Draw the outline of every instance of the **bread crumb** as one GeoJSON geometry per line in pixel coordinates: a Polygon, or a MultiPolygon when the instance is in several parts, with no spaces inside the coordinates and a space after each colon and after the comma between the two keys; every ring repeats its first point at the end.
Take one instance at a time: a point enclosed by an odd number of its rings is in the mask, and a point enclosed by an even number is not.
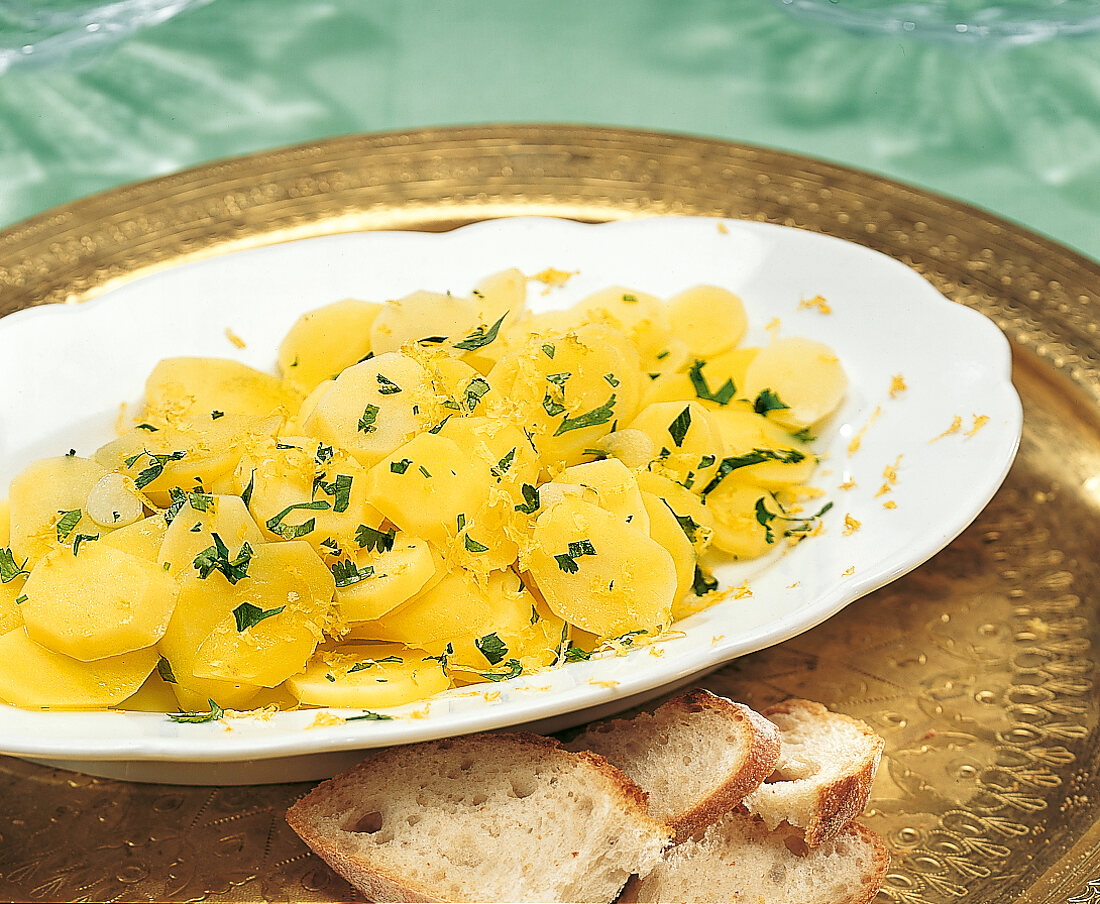
{"type": "Polygon", "coordinates": [[[717,223],[717,231],[721,234],[725,235],[729,233],[728,229],[724,223],[721,221],[717,223]]]}
{"type": "Polygon", "coordinates": [[[562,271],[551,267],[546,269],[535,275],[528,277],[528,279],[541,282],[546,286],[542,294],[548,294],[552,289],[564,287],[572,276],[577,275],[580,271],[562,271]]]}
{"type": "Polygon", "coordinates": [[[901,393],[907,390],[907,386],[903,377],[900,373],[892,377],[889,393],[891,398],[896,398],[901,393]]]}
{"type": "Polygon", "coordinates": [[[238,349],[244,349],[246,345],[245,341],[230,328],[226,327],[224,332],[227,339],[238,349]]]}
{"type": "Polygon", "coordinates": [[[855,570],[855,566],[851,566],[842,573],[843,576],[850,576],[854,574],[855,570]]]}
{"type": "Polygon", "coordinates": [[[894,500],[889,500],[883,503],[883,508],[892,510],[897,508],[897,504],[894,500]]]}
{"type": "Polygon", "coordinates": [[[655,646],[650,646],[648,649],[649,654],[657,658],[663,657],[665,653],[664,648],[660,648],[655,646]]]}
{"type": "Polygon", "coordinates": [[[741,599],[753,596],[753,594],[747,580],[740,585],[732,590],[732,595],[734,599],[741,599]]]}
{"type": "Polygon", "coordinates": [[[866,423],[849,443],[847,451],[850,456],[858,451],[861,445],[863,436],[874,422],[881,414],[881,407],[877,405],[866,423]]]}
{"type": "Polygon", "coordinates": [[[329,727],[346,724],[346,719],[326,711],[320,711],[315,716],[312,722],[307,726],[307,730],[321,728],[329,727]]]}
{"type": "Polygon", "coordinates": [[[987,416],[983,415],[973,415],[973,426],[965,435],[966,437],[970,437],[976,434],[991,419],[987,416]]]}
{"type": "Polygon", "coordinates": [[[805,299],[801,300],[798,306],[799,309],[817,309],[821,314],[826,315],[831,314],[832,310],[824,297],[819,294],[810,299],[805,299]]]}
{"type": "Polygon", "coordinates": [[[930,444],[950,435],[958,433],[962,426],[962,419],[960,416],[956,415],[953,419],[950,427],[939,435],[930,440],[930,444]]]}
{"type": "Polygon", "coordinates": [[[845,527],[843,533],[844,536],[850,536],[861,528],[861,522],[856,519],[850,514],[846,514],[844,519],[845,527]]]}

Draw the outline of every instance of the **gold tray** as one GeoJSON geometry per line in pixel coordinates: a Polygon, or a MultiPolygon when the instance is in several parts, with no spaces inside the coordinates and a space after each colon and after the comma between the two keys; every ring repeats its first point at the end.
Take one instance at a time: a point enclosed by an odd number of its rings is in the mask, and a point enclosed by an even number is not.
{"type": "MultiPolygon", "coordinates": [[[[888,740],[866,823],[885,837],[894,860],[880,900],[911,904],[951,901],[1100,902],[1100,761],[1095,650],[1100,614],[1100,266],[1045,239],[965,205],[860,172],[776,151],[683,136],[569,126],[493,126],[354,136],[219,162],[68,204],[0,232],[0,315],[32,305],[86,300],[113,283],[192,258],[298,238],[362,229],[403,228],[439,231],[493,216],[540,214],[594,221],[655,214],[692,214],[752,219],[820,231],[869,246],[911,265],[948,297],[991,316],[1014,343],[1014,379],[1026,409],[1021,452],[1002,490],[973,526],[931,562],[792,641],[736,661],[697,683],[759,707],[791,695],[807,696],[867,720],[888,740]]],[[[308,785],[203,788],[125,784],[0,758],[0,897],[11,900],[304,901],[358,900],[355,893],[307,851],[285,825],[282,812],[308,785]]]]}

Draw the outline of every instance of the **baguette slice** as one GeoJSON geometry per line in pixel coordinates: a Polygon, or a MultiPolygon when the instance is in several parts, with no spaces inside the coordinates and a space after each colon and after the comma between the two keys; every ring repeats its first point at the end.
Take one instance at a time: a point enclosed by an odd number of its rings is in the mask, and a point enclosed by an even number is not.
{"type": "Polygon", "coordinates": [[[885,743],[865,722],[832,711],[818,703],[795,698],[765,709],[763,714],[780,728],[782,739],[782,749],[776,770],[759,788],[746,796],[743,804],[752,813],[760,817],[770,830],[785,822],[804,829],[804,841],[812,847],[836,838],[848,823],[862,814],[866,807],[885,743]]]}
{"type": "Polygon", "coordinates": [[[418,901],[612,901],[633,872],[644,875],[657,865],[670,833],[647,815],[645,793],[596,754],[566,752],[556,741],[527,733],[474,735],[381,750],[354,768],[316,787],[288,811],[287,820],[304,842],[373,902],[418,901]]]}
{"type": "Polygon", "coordinates": [[[743,904],[866,904],[874,899],[885,878],[890,856],[878,835],[853,822],[828,843],[807,850],[798,831],[788,826],[778,831],[769,831],[762,821],[738,808],[707,829],[701,838],[689,840],[667,851],[664,862],[645,879],[632,879],[620,900],[621,904],[725,901],[743,904]]]}
{"type": "Polygon", "coordinates": [[[661,705],[652,714],[643,713],[629,719],[617,719],[592,725],[565,746],[572,751],[591,750],[606,758],[649,794],[649,816],[670,826],[678,843],[719,819],[771,775],[780,757],[780,733],[774,724],[745,706],[701,690],[693,690],[661,705]]]}

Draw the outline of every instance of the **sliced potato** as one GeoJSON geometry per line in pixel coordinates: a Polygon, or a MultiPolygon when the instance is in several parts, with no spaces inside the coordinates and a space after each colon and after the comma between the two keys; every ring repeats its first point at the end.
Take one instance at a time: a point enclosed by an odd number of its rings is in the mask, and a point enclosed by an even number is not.
{"type": "Polygon", "coordinates": [[[675,564],[670,553],[610,512],[568,495],[539,516],[534,533],[536,546],[530,555],[529,570],[548,606],[564,620],[601,637],[614,637],[636,630],[661,630],[668,623],[677,583],[675,564]]]}
{"type": "Polygon", "coordinates": [[[835,410],[844,396],[848,383],[845,372],[834,351],[823,343],[801,338],[777,339],[762,349],[746,369],[744,390],[746,397],[756,401],[757,410],[766,411],[767,416],[793,431],[812,426],[825,418],[835,410]]]}
{"type": "Polygon", "coordinates": [[[52,551],[35,565],[22,591],[26,598],[20,609],[29,637],[44,647],[82,661],[88,661],[115,656],[152,646],[164,633],[176,604],[180,589],[177,580],[153,562],[94,541],[86,541],[76,551],[66,548],[52,551]]]}
{"type": "Polygon", "coordinates": [[[282,377],[304,393],[309,393],[321,382],[332,379],[346,368],[362,360],[371,350],[371,326],[383,308],[381,304],[353,299],[345,299],[309,311],[300,316],[285,336],[278,349],[278,367],[282,377]]]}
{"type": "Polygon", "coordinates": [[[0,698],[12,705],[32,709],[53,708],[78,709],[95,709],[116,705],[137,691],[156,665],[157,657],[155,650],[148,648],[89,662],[80,661],[40,646],[30,639],[22,627],[0,636],[0,698]]]}
{"type": "Polygon", "coordinates": [[[447,689],[451,683],[439,659],[431,657],[426,651],[398,644],[354,642],[339,644],[319,652],[302,673],[287,678],[287,687],[303,705],[375,709],[397,706],[426,698],[447,689]]]}

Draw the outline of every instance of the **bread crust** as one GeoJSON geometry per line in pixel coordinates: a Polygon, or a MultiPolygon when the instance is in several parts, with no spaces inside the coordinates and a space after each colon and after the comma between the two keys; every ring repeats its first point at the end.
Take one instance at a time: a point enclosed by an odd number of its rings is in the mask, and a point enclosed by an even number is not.
{"type": "MultiPolygon", "coordinates": [[[[660,816],[673,832],[674,843],[679,843],[703,830],[741,802],[745,796],[760,785],[774,770],[780,755],[780,732],[772,722],[742,704],[736,703],[703,689],[694,689],[664,703],[652,713],[650,725],[656,725],[678,713],[687,714],[707,711],[735,726],[742,746],[741,757],[731,770],[704,797],[668,816],[660,816]]],[[[592,725],[567,746],[575,752],[588,743],[607,751],[613,763],[630,776],[631,764],[608,749],[620,734],[631,735],[643,730],[635,718],[613,719],[592,725]]]]}
{"type": "Polygon", "coordinates": [[[763,710],[762,715],[769,718],[778,715],[787,715],[802,720],[842,720],[858,731],[864,742],[860,756],[844,774],[817,789],[816,804],[804,829],[806,843],[811,846],[817,846],[837,836],[846,826],[863,813],[868,803],[880,760],[885,747],[885,741],[866,724],[845,714],[833,712],[820,703],[797,698],[792,698],[763,710]]]}
{"type": "Polygon", "coordinates": [[[387,775],[387,769],[408,757],[422,755],[429,757],[450,751],[476,760],[483,752],[501,756],[501,751],[560,761],[565,758],[589,774],[597,773],[609,800],[629,816],[632,824],[666,842],[671,834],[666,826],[648,817],[647,794],[599,754],[591,752],[569,752],[556,740],[527,732],[487,732],[402,747],[386,748],[372,752],[357,766],[317,786],[291,806],[286,816],[288,824],[314,852],[373,902],[441,902],[450,899],[442,897],[439,889],[428,887],[407,875],[398,875],[354,845],[339,844],[340,836],[353,831],[347,824],[356,818],[356,810],[347,803],[355,800],[359,787],[378,789],[378,775],[387,775]]]}

